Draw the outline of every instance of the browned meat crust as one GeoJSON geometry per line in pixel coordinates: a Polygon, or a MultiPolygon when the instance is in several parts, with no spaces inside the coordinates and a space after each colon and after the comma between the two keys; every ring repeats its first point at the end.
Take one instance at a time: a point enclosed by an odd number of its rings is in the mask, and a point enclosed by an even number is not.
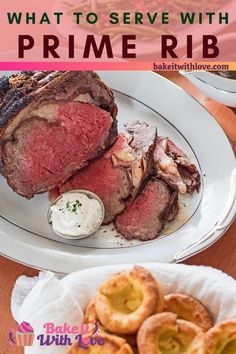
{"type": "MultiPolygon", "coordinates": [[[[113,93],[100,79],[96,73],[88,71],[35,71],[26,71],[11,76],[2,78],[0,82],[0,136],[7,138],[5,131],[8,126],[20,111],[28,107],[27,113],[40,107],[42,104],[72,100],[82,94],[90,94],[94,104],[109,112],[114,119],[114,124],[117,112],[117,108],[114,102],[113,93]]],[[[13,125],[13,129],[9,129],[11,133],[17,126],[13,125]]],[[[22,116],[21,121],[25,119],[22,116]]],[[[17,125],[20,123],[17,120],[17,125]]]]}
{"type": "Polygon", "coordinates": [[[162,217],[164,221],[169,221],[169,222],[175,219],[176,215],[177,215],[179,210],[178,197],[178,192],[175,190],[174,189],[171,193],[171,195],[167,206],[163,213],[162,217]]]}

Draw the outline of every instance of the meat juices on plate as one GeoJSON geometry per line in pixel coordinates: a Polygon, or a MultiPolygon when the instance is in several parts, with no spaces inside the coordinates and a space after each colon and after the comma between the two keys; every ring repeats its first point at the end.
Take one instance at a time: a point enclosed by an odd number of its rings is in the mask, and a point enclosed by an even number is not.
{"type": "Polygon", "coordinates": [[[14,75],[9,78],[2,78],[0,82],[0,119],[1,171],[14,191],[27,198],[31,198],[36,194],[49,190],[63,183],[77,170],[87,165],[89,161],[98,156],[115,141],[117,136],[116,119],[117,110],[112,92],[100,79],[97,74],[90,72],[69,71],[65,72],[57,71],[53,72],[25,72],[14,75]]]}

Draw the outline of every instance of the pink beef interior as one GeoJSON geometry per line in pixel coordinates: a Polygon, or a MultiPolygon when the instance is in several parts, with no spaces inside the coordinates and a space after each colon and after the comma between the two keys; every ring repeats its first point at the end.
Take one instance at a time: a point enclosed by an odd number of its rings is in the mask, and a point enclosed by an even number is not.
{"type": "Polygon", "coordinates": [[[131,188],[131,184],[126,168],[119,166],[114,168],[113,163],[111,158],[112,152],[121,149],[125,140],[123,136],[119,136],[115,144],[108,150],[106,154],[72,176],[60,189],[60,194],[66,191],[76,189],[85,189],[93,192],[101,198],[105,207],[105,216],[104,223],[106,224],[113,221],[114,217],[125,208],[125,204],[124,200],[129,196],[131,188]]]}
{"type": "Polygon", "coordinates": [[[37,117],[33,117],[20,125],[14,132],[14,139],[6,144],[4,148],[5,164],[8,169],[6,173],[9,183],[17,193],[27,197],[31,197],[36,193],[42,192],[61,184],[69,178],[74,171],[85,166],[91,159],[95,158],[104,147],[112,124],[112,120],[109,113],[91,104],[75,102],[71,102],[63,105],[58,105],[55,119],[51,122],[45,120],[37,117]]]}
{"type": "Polygon", "coordinates": [[[155,239],[163,228],[164,223],[162,219],[162,215],[169,203],[171,195],[169,187],[164,182],[159,180],[153,181],[149,181],[141,192],[133,202],[122,213],[117,216],[115,223],[116,228],[125,238],[130,239],[136,238],[143,241],[148,240],[155,239]]]}

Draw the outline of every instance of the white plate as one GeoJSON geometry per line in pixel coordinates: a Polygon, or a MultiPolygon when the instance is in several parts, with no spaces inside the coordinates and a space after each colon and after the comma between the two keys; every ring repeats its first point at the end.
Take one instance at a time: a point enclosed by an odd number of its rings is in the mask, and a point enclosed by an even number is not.
{"type": "Polygon", "coordinates": [[[136,241],[128,242],[117,236],[111,225],[106,228],[106,233],[103,228],[94,236],[83,240],[71,241],[63,240],[53,234],[48,225],[46,217],[48,205],[47,194],[38,196],[30,201],[25,200],[12,192],[3,178],[1,179],[0,200],[0,235],[1,239],[0,252],[8,257],[40,269],[48,269],[57,272],[67,273],[84,268],[109,264],[117,264],[123,261],[132,263],[137,262],[157,261],[170,262],[179,261],[207,247],[218,239],[231,223],[236,213],[235,188],[235,170],[236,166],[233,151],[223,131],[212,116],[196,101],[182,90],[167,80],[151,72],[100,72],[101,77],[108,85],[114,89],[119,110],[119,128],[123,130],[123,123],[129,120],[138,119],[157,125],[159,133],[170,136],[175,142],[187,152],[193,162],[197,164],[202,174],[202,185],[200,193],[185,197],[181,202],[181,210],[176,221],[166,228],[159,239],[145,243],[136,241]]]}

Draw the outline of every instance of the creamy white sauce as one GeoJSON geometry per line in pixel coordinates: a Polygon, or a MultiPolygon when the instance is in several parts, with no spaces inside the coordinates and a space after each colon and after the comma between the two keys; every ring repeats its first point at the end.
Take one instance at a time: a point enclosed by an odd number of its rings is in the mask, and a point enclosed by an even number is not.
{"type": "Polygon", "coordinates": [[[59,200],[55,204],[50,207],[50,219],[49,221],[52,227],[55,232],[67,236],[71,236],[73,237],[87,235],[95,231],[98,226],[101,222],[103,217],[103,210],[101,205],[97,199],[93,199],[82,193],[72,192],[68,192],[63,194],[59,200]]]}

